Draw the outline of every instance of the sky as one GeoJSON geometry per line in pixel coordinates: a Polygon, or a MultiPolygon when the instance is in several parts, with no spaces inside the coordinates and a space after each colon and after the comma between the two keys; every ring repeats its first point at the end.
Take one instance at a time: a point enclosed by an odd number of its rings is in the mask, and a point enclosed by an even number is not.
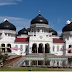
{"type": "Polygon", "coordinates": [[[28,28],[30,27],[30,23],[32,19],[36,17],[39,13],[39,9],[41,11],[41,15],[48,20],[49,24],[49,28],[50,27],[57,31],[59,35],[61,34],[62,30],[62,29],[65,25],[67,20],[70,20],[71,22],[72,14],[72,0],[0,0],[0,23],[2,23],[6,17],[7,19],[8,17],[9,22],[10,22],[16,26],[17,30],[17,32],[21,29],[25,27],[28,28]]]}

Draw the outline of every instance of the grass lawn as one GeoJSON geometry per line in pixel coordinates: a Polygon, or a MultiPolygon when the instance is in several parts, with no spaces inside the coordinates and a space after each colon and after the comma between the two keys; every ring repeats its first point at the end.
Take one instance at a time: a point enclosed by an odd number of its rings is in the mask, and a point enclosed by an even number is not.
{"type": "MultiPolygon", "coordinates": [[[[72,71],[72,69],[70,68],[38,68],[32,67],[32,71],[72,71]]],[[[31,70],[31,67],[2,67],[1,66],[0,71],[27,71],[31,70]]]]}

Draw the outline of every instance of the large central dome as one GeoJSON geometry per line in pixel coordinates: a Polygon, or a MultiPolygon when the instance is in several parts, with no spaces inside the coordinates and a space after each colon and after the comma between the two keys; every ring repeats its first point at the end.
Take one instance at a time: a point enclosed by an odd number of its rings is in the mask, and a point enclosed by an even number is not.
{"type": "Polygon", "coordinates": [[[35,23],[42,24],[48,24],[48,22],[43,16],[42,17],[40,13],[38,16],[34,18],[31,22],[31,24],[37,24],[35,23]]]}

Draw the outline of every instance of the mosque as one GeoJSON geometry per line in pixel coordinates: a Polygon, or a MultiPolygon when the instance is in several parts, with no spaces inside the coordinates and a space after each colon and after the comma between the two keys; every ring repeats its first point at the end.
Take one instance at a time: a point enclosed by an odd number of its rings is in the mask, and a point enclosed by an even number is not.
{"type": "Polygon", "coordinates": [[[39,13],[38,16],[37,16],[33,19],[32,19],[30,23],[30,27],[26,29],[27,28],[24,28],[19,31],[18,30],[18,34],[16,34],[16,27],[6,19],[4,19],[4,22],[0,23],[0,51],[1,53],[5,53],[17,55],[21,55],[36,54],[45,54],[43,53],[58,55],[72,55],[71,44],[72,46],[72,22],[68,20],[66,23],[65,27],[63,27],[61,37],[56,36],[58,35],[56,31],[51,28],[49,28],[49,24],[47,20],[39,13]]]}

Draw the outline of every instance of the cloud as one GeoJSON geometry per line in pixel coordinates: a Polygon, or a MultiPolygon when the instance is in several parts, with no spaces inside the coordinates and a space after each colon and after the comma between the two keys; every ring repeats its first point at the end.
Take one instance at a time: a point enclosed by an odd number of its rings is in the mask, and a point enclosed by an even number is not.
{"type": "Polygon", "coordinates": [[[59,34],[57,35],[61,35],[62,33],[62,31],[60,30],[56,32],[59,34]]]}
{"type": "Polygon", "coordinates": [[[16,5],[17,3],[23,1],[21,0],[0,0],[0,6],[7,5],[16,5]]]}
{"type": "Polygon", "coordinates": [[[57,22],[60,23],[61,19],[57,19],[57,22]]]}
{"type": "Polygon", "coordinates": [[[0,3],[0,6],[9,5],[16,5],[18,3],[0,3]]]}
{"type": "MultiPolygon", "coordinates": [[[[18,31],[23,28],[25,28],[23,27],[27,28],[31,25],[30,24],[31,19],[28,19],[16,17],[7,17],[9,22],[15,25],[17,29],[17,31],[18,31]]],[[[7,16],[0,16],[0,23],[2,23],[6,17],[7,16]]]]}

